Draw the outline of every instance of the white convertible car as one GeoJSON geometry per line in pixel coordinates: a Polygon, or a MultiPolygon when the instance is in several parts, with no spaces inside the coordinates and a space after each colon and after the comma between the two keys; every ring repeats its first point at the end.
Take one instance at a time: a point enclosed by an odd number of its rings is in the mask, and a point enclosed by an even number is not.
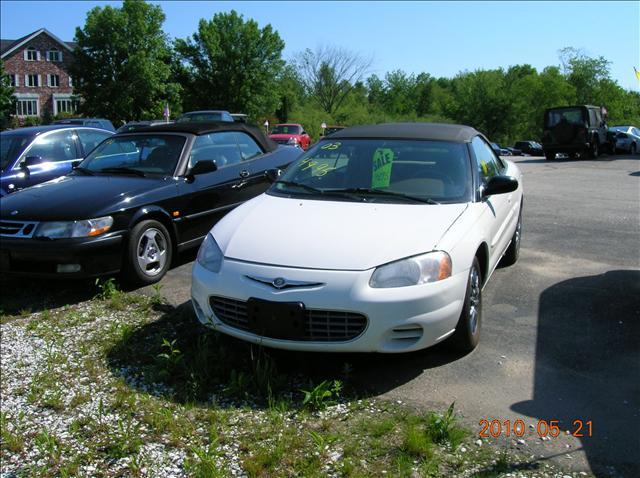
{"type": "Polygon", "coordinates": [[[192,273],[192,303],[200,322],[221,332],[257,344],[283,349],[336,352],[407,352],[428,347],[447,339],[460,351],[472,351],[478,343],[482,321],[482,290],[499,261],[512,265],[518,258],[521,237],[523,194],[521,173],[516,165],[495,155],[487,139],[475,129],[464,126],[426,123],[401,123],[347,128],[319,142],[281,174],[268,191],[233,210],[214,227],[200,248],[192,273]]]}

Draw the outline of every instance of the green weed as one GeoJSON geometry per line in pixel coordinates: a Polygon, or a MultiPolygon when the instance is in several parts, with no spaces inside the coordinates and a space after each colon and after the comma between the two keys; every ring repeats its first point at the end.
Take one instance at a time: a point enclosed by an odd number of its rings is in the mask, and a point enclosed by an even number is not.
{"type": "Polygon", "coordinates": [[[338,380],[328,381],[330,380],[325,380],[310,390],[300,390],[303,392],[304,396],[302,403],[303,407],[313,411],[323,410],[328,406],[336,404],[336,401],[339,396],[342,389],[342,382],[338,380]]]}

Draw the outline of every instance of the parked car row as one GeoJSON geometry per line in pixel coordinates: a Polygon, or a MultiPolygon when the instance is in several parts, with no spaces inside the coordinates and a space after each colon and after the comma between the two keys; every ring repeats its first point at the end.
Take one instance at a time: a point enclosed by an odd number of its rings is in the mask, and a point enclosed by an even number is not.
{"type": "Polygon", "coordinates": [[[134,284],[151,284],[163,277],[177,253],[201,245],[192,273],[192,302],[199,320],[207,326],[254,343],[299,350],[404,352],[424,348],[447,339],[466,352],[477,346],[482,322],[482,289],[500,260],[509,265],[517,261],[521,239],[523,190],[518,167],[494,153],[488,140],[474,129],[465,126],[414,123],[353,127],[334,132],[302,154],[301,149],[275,143],[257,128],[242,123],[189,121],[143,127],[107,137],[65,176],[7,195],[0,204],[0,270],[5,274],[63,278],[86,277],[120,272],[124,279],[134,284]]]}

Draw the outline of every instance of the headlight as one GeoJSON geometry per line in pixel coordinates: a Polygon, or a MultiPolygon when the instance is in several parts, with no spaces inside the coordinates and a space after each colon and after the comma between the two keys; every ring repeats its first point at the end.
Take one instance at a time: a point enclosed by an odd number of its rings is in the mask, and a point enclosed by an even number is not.
{"type": "Polygon", "coordinates": [[[53,239],[66,238],[89,237],[97,236],[106,232],[110,229],[113,223],[113,218],[109,216],[86,220],[58,222],[42,222],[35,231],[34,237],[45,237],[53,239]]]}
{"type": "Polygon", "coordinates": [[[198,263],[208,270],[217,273],[220,269],[222,264],[223,256],[222,252],[212,235],[208,234],[200,247],[197,257],[198,263]]]}
{"type": "Polygon", "coordinates": [[[298,141],[296,137],[291,137],[287,142],[287,144],[294,145],[298,144],[298,141]]]}
{"type": "Polygon", "coordinates": [[[374,272],[368,284],[374,288],[386,288],[401,287],[433,282],[445,279],[451,276],[452,265],[450,256],[446,252],[440,251],[436,251],[408,258],[380,266],[374,272]]]}

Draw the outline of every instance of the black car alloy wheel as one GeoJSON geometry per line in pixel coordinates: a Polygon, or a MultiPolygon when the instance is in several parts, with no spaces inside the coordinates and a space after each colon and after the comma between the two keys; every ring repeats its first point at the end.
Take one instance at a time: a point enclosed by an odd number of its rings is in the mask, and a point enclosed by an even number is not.
{"type": "Polygon", "coordinates": [[[171,238],[165,226],[156,220],[147,220],[136,224],[132,230],[127,250],[125,274],[125,279],[136,285],[145,285],[159,281],[167,271],[171,263],[172,255],[172,247],[171,238]]]}

